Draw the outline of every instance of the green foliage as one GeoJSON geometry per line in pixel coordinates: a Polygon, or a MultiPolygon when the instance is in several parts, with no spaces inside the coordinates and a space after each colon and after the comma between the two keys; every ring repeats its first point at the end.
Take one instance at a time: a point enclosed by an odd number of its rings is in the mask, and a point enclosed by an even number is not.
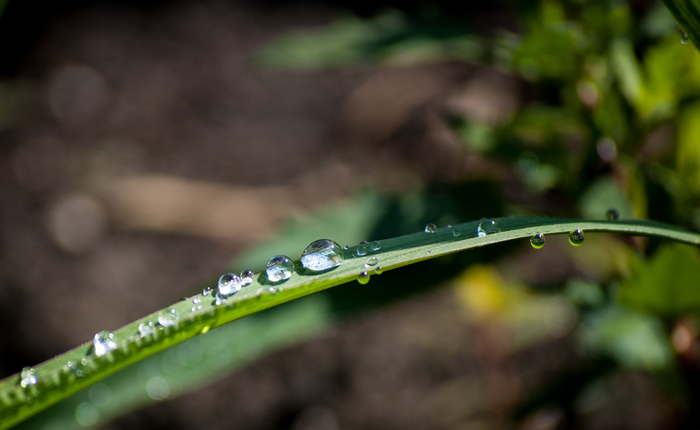
{"type": "Polygon", "coordinates": [[[664,0],[664,4],[666,5],[690,40],[694,43],[696,47],[700,48],[700,3],[696,0],[664,0]]]}

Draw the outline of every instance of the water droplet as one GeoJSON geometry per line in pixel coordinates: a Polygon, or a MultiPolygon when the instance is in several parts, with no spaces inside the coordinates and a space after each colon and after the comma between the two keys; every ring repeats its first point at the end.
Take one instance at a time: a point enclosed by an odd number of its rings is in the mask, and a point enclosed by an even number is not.
{"type": "Polygon", "coordinates": [[[217,297],[214,304],[218,306],[222,304],[226,303],[226,299],[224,298],[217,297]]]}
{"type": "Polygon", "coordinates": [[[364,267],[367,268],[372,267],[378,264],[378,259],[375,257],[371,257],[365,262],[364,267]]]}
{"type": "Polygon", "coordinates": [[[202,295],[205,296],[209,295],[212,291],[212,287],[208,286],[202,290],[202,295]]]}
{"type": "Polygon", "coordinates": [[[619,218],[619,212],[615,209],[609,209],[606,213],[606,219],[609,220],[618,220],[619,218]]]}
{"type": "Polygon", "coordinates": [[[365,271],[360,273],[357,280],[360,284],[364,285],[368,283],[370,278],[370,277],[369,273],[365,271]]]}
{"type": "Polygon", "coordinates": [[[576,229],[578,230],[571,231],[569,234],[569,241],[572,245],[577,246],[581,245],[584,241],[585,237],[584,236],[584,232],[581,230],[576,229]]]}
{"type": "Polygon", "coordinates": [[[344,251],[345,250],[348,250],[350,248],[348,247],[350,246],[347,245],[343,246],[344,251]]]}
{"type": "Polygon", "coordinates": [[[190,310],[191,312],[195,312],[196,310],[196,308],[195,307],[191,307],[190,310]]]}
{"type": "Polygon", "coordinates": [[[195,297],[192,299],[192,303],[195,304],[197,304],[201,302],[201,299],[197,297],[195,297]]]}
{"type": "Polygon", "coordinates": [[[544,234],[538,233],[536,234],[530,238],[530,243],[533,248],[537,249],[541,249],[545,244],[545,238],[544,234]]]}
{"type": "Polygon", "coordinates": [[[201,310],[202,309],[202,305],[198,305],[197,308],[197,310],[201,310]]]}
{"type": "Polygon", "coordinates": [[[377,251],[381,248],[381,244],[377,241],[374,241],[370,243],[370,249],[373,251],[377,251]]]}
{"type": "Polygon", "coordinates": [[[343,252],[340,246],[334,241],[326,239],[321,239],[313,242],[306,247],[303,252],[300,260],[303,267],[309,270],[316,271],[325,271],[339,266],[343,260],[343,252]]]}
{"type": "Polygon", "coordinates": [[[271,258],[267,264],[266,269],[266,275],[271,282],[278,282],[287,280],[292,276],[294,264],[289,258],[283,255],[278,255],[271,258]]]}
{"type": "Polygon", "coordinates": [[[20,384],[24,389],[30,385],[37,385],[37,379],[35,375],[35,369],[31,367],[24,367],[20,374],[20,384]]]}
{"type": "Polygon", "coordinates": [[[686,44],[688,42],[689,38],[689,36],[684,32],[683,31],[681,38],[681,44],[686,44]]]}
{"type": "Polygon", "coordinates": [[[484,219],[480,223],[477,229],[477,233],[478,237],[484,237],[484,236],[496,233],[500,233],[501,231],[499,224],[493,220],[484,219]]]}
{"type": "Polygon", "coordinates": [[[375,271],[375,274],[379,275],[383,273],[384,269],[382,268],[384,267],[378,266],[375,271]]]}
{"type": "Polygon", "coordinates": [[[359,256],[364,256],[367,254],[367,250],[365,246],[364,245],[360,245],[356,250],[356,254],[359,256]]]}
{"type": "Polygon", "coordinates": [[[230,296],[236,293],[241,290],[242,286],[242,282],[238,275],[231,273],[225,273],[219,278],[218,283],[218,295],[224,297],[230,296]]]}
{"type": "Polygon", "coordinates": [[[431,223],[430,223],[426,225],[424,231],[427,233],[434,233],[437,231],[437,227],[435,224],[431,223]]]}
{"type": "Polygon", "coordinates": [[[103,356],[109,352],[116,349],[117,345],[113,339],[115,335],[111,332],[106,331],[102,331],[94,335],[93,344],[96,356],[103,356]]]}
{"type": "Polygon", "coordinates": [[[167,308],[159,313],[158,317],[158,321],[162,327],[169,327],[174,326],[179,323],[179,318],[175,309],[173,308],[167,308]]]}
{"type": "Polygon", "coordinates": [[[242,281],[242,285],[245,286],[250,285],[253,281],[254,276],[254,272],[250,270],[245,270],[243,271],[242,271],[240,276],[242,281]]]}
{"type": "Polygon", "coordinates": [[[461,232],[459,228],[454,228],[452,231],[453,236],[455,237],[459,237],[461,234],[461,232]]]}
{"type": "Polygon", "coordinates": [[[360,245],[367,245],[368,243],[368,242],[363,240],[363,241],[360,242],[360,245]]]}
{"type": "Polygon", "coordinates": [[[156,330],[156,328],[153,322],[149,321],[147,322],[141,322],[138,327],[139,334],[143,337],[146,337],[155,334],[156,330]]]}

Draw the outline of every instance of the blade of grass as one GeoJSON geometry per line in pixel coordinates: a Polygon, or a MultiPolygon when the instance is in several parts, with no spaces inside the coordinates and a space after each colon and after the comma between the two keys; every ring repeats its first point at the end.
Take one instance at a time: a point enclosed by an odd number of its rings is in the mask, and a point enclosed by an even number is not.
{"type": "Polygon", "coordinates": [[[664,3],[676,20],[681,28],[698,49],[700,49],[700,0],[663,0],[664,3]]]}
{"type": "Polygon", "coordinates": [[[191,310],[192,303],[189,299],[172,305],[179,316],[179,323],[171,327],[164,327],[153,335],[143,337],[138,334],[139,323],[157,321],[158,313],[154,313],[116,330],[113,337],[119,348],[100,357],[96,356],[91,343],[84,344],[37,366],[35,372],[38,383],[24,388],[19,383],[19,374],[0,381],[0,429],[9,428],[51,405],[125,367],[180,342],[206,332],[213,328],[283,303],[357,279],[363,272],[373,273],[380,268],[385,271],[463,250],[515,239],[528,238],[536,234],[560,234],[579,229],[589,232],[603,232],[660,237],[691,244],[700,244],[700,234],[656,222],[633,220],[602,221],[523,217],[494,219],[500,226],[501,232],[478,237],[476,232],[480,221],[475,221],[439,229],[434,233],[418,233],[379,241],[380,249],[376,251],[367,250],[367,255],[358,256],[358,246],[347,248],[343,264],[333,270],[321,273],[298,270],[288,281],[276,285],[269,282],[263,274],[256,275],[254,282],[224,303],[218,305],[212,295],[197,295],[203,308],[191,310]],[[367,260],[376,257],[376,265],[367,260]],[[74,366],[65,366],[70,361],[74,366]]]}

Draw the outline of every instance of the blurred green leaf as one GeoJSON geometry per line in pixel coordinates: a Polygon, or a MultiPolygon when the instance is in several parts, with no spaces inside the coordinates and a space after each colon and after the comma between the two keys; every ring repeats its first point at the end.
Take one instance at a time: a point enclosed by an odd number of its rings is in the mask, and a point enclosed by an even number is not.
{"type": "Polygon", "coordinates": [[[689,313],[696,313],[700,311],[700,258],[697,248],[675,244],[662,247],[649,261],[636,260],[633,264],[633,275],[631,279],[622,284],[619,296],[620,303],[639,310],[652,313],[665,318],[672,318],[689,313]]]}
{"type": "Polygon", "coordinates": [[[617,306],[610,305],[590,313],[583,320],[581,331],[582,340],[584,347],[596,353],[611,356],[622,366],[635,369],[658,370],[666,368],[673,363],[673,355],[661,322],[652,316],[640,313],[617,306]]]}
{"type": "Polygon", "coordinates": [[[695,103],[685,108],[678,121],[677,170],[680,181],[684,187],[697,193],[700,193],[700,103],[695,103]]]}
{"type": "Polygon", "coordinates": [[[579,201],[580,210],[582,215],[588,218],[604,218],[608,209],[616,209],[622,219],[626,219],[639,217],[634,212],[625,194],[613,179],[608,177],[603,177],[590,184],[581,197],[579,201]]]}

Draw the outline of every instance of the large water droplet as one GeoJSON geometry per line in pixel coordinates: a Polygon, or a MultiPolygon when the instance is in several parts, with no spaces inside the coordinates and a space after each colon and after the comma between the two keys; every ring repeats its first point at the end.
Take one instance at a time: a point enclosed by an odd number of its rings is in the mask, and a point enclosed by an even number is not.
{"type": "Polygon", "coordinates": [[[143,337],[146,337],[155,334],[156,330],[155,324],[153,322],[149,321],[147,322],[141,322],[138,327],[139,334],[143,337]]]}
{"type": "Polygon", "coordinates": [[[109,352],[117,348],[117,343],[113,339],[115,335],[111,332],[106,331],[102,331],[94,335],[93,344],[96,356],[103,356],[109,352]]]}
{"type": "Polygon", "coordinates": [[[325,239],[321,239],[313,242],[307,246],[303,252],[300,260],[303,267],[309,270],[316,271],[325,271],[339,266],[343,260],[343,251],[337,243],[331,240],[325,239]]]}
{"type": "Polygon", "coordinates": [[[436,225],[432,223],[430,223],[426,225],[424,231],[427,233],[433,233],[437,232],[437,228],[438,229],[436,225]]]}
{"type": "Polygon", "coordinates": [[[572,245],[577,246],[581,245],[584,241],[585,238],[583,230],[578,230],[571,231],[569,234],[569,241],[572,245]]]}
{"type": "Polygon", "coordinates": [[[501,231],[499,224],[493,220],[484,219],[480,223],[477,229],[477,233],[478,237],[484,237],[484,236],[496,233],[500,233],[501,231]]]}
{"type": "Polygon", "coordinates": [[[159,313],[158,317],[158,321],[162,327],[171,327],[177,325],[179,322],[179,316],[177,315],[177,311],[173,308],[167,308],[159,313]]]}
{"type": "Polygon", "coordinates": [[[365,262],[364,267],[367,268],[372,267],[378,264],[378,259],[375,257],[371,257],[365,262]]]}
{"type": "Polygon", "coordinates": [[[236,293],[241,290],[242,286],[242,282],[238,275],[231,273],[225,273],[219,278],[217,287],[219,296],[225,297],[230,296],[236,293]]]}
{"type": "Polygon", "coordinates": [[[609,220],[618,220],[619,218],[619,212],[615,209],[609,209],[606,213],[606,219],[609,220]]]}
{"type": "Polygon", "coordinates": [[[370,277],[369,273],[365,271],[360,273],[357,280],[360,284],[364,285],[368,283],[370,278],[370,277]]]}
{"type": "Polygon", "coordinates": [[[287,280],[292,276],[294,264],[289,258],[283,255],[278,255],[271,258],[267,264],[266,269],[266,275],[271,282],[278,282],[287,280]]]}
{"type": "Polygon", "coordinates": [[[377,251],[381,248],[381,245],[378,241],[374,241],[369,244],[371,250],[376,252],[377,251]]]}
{"type": "Polygon", "coordinates": [[[253,281],[254,276],[254,272],[251,270],[245,270],[243,271],[242,271],[240,276],[242,281],[242,285],[245,286],[250,285],[253,281]]]}
{"type": "Polygon", "coordinates": [[[20,374],[20,385],[25,388],[31,385],[37,385],[37,379],[35,375],[35,369],[31,367],[24,367],[20,374]]]}
{"type": "Polygon", "coordinates": [[[544,234],[538,233],[536,234],[530,238],[530,243],[533,248],[537,249],[541,249],[545,244],[545,238],[544,234]]]}

